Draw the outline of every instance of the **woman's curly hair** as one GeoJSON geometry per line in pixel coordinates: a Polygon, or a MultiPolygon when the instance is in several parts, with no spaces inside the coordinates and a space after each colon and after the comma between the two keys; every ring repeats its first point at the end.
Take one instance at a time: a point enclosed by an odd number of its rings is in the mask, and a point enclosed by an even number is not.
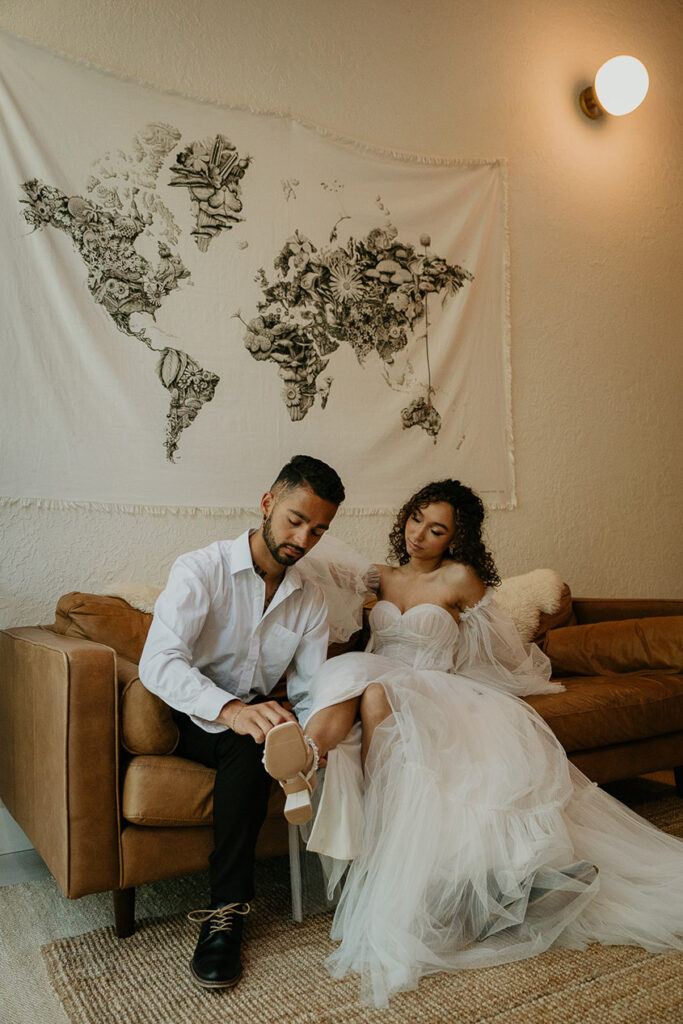
{"type": "Polygon", "coordinates": [[[456,532],[448,552],[448,557],[473,568],[485,585],[497,586],[501,581],[492,556],[482,541],[482,528],[485,515],[484,505],[479,496],[468,487],[456,480],[447,479],[428,484],[415,493],[400,509],[389,536],[390,559],[404,566],[409,560],[405,539],[405,527],[408,519],[415,512],[435,502],[446,502],[452,507],[456,532]]]}

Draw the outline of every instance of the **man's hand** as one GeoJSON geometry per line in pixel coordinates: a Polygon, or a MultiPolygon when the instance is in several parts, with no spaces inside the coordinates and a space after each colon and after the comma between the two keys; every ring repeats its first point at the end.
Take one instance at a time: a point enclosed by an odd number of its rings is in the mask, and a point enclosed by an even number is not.
{"type": "Polygon", "coordinates": [[[216,721],[232,728],[232,721],[236,722],[233,730],[238,735],[249,735],[259,744],[264,742],[266,734],[272,727],[290,721],[296,721],[295,715],[284,708],[276,701],[272,701],[250,704],[245,704],[238,700],[233,700],[224,705],[216,721]]]}

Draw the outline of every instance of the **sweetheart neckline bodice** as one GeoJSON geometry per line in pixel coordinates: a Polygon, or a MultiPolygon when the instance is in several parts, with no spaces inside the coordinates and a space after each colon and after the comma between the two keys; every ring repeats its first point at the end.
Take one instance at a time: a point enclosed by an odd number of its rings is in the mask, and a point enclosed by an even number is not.
{"type": "Polygon", "coordinates": [[[382,604],[385,604],[396,610],[400,618],[403,618],[413,611],[426,608],[434,609],[446,615],[448,619],[457,626],[458,622],[447,609],[432,602],[421,602],[408,608],[403,611],[393,602],[384,598],[382,598],[377,601],[375,608],[382,604]]]}
{"type": "Polygon", "coordinates": [[[454,650],[460,634],[460,625],[444,607],[428,602],[414,605],[402,612],[394,602],[382,599],[376,603],[370,615],[370,624],[372,635],[371,650],[378,654],[383,654],[415,667],[449,670],[452,664],[454,650]]]}

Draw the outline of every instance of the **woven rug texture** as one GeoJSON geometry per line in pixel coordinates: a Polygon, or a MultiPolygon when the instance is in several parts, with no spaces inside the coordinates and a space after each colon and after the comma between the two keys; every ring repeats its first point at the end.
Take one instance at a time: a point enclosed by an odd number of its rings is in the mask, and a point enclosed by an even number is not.
{"type": "Polygon", "coordinates": [[[256,1024],[337,1024],[344,1022],[439,1024],[461,1022],[525,1024],[608,1022],[674,1022],[683,1010],[683,956],[652,955],[631,947],[593,947],[586,952],[556,951],[523,962],[495,968],[426,977],[417,990],[394,997],[388,1010],[369,1009],[358,1002],[358,979],[335,980],[329,977],[321,964],[334,947],[328,938],[330,915],[311,917],[298,927],[287,922],[285,906],[279,915],[264,909],[254,918],[245,950],[245,974],[239,985],[231,992],[204,992],[191,982],[187,968],[194,946],[194,930],[182,917],[144,924],[131,939],[119,943],[110,928],[51,944],[44,951],[50,975],[70,1021],[76,1024],[139,1024],[166,1021],[178,1024],[224,1024],[227,1020],[256,1024]]]}

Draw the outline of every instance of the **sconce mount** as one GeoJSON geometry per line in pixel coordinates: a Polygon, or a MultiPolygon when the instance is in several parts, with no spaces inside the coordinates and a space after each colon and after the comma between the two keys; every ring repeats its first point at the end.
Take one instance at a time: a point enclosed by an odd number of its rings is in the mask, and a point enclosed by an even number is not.
{"type": "Polygon", "coordinates": [[[603,116],[605,112],[599,103],[595,94],[594,88],[592,85],[583,89],[580,94],[580,105],[584,114],[591,119],[597,119],[603,116]]]}

